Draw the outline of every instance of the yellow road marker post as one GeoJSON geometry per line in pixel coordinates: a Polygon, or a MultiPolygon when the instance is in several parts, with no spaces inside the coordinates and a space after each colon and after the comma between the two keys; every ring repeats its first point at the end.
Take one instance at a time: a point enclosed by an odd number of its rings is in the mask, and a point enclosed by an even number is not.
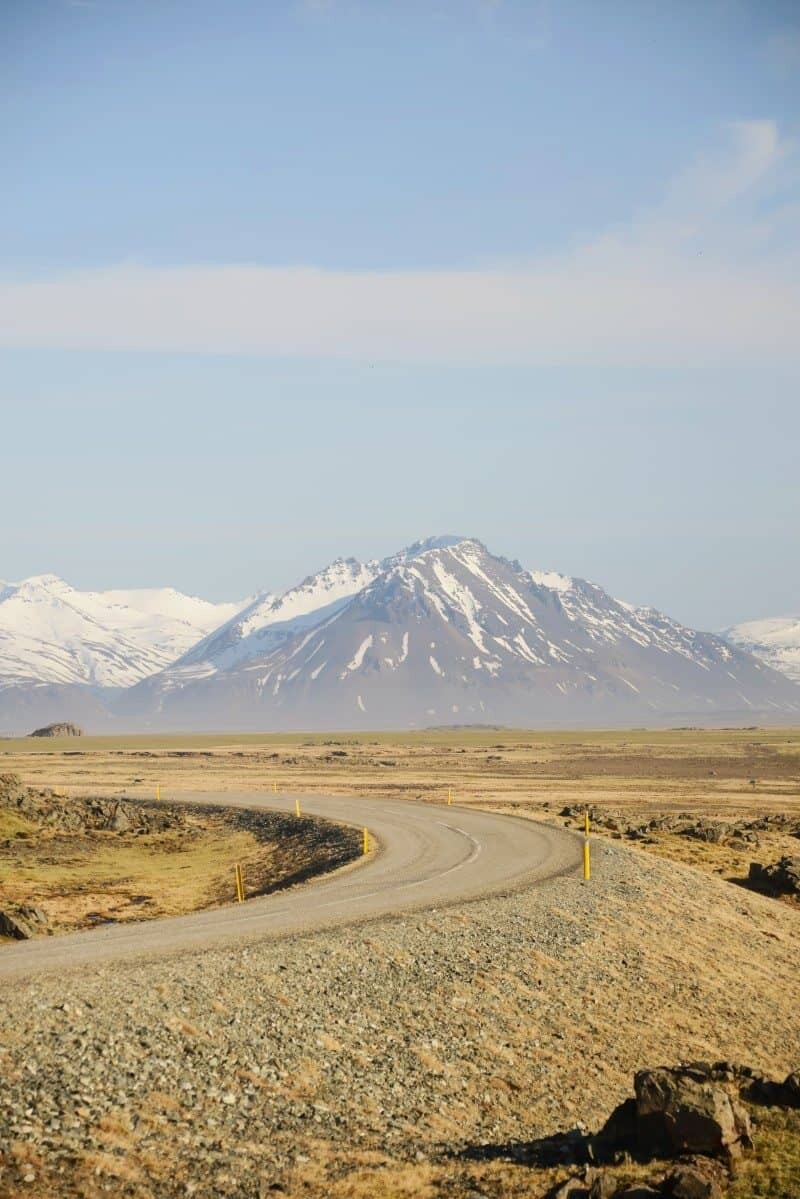
{"type": "Polygon", "coordinates": [[[583,879],[586,881],[590,880],[591,876],[590,853],[590,844],[588,838],[585,838],[583,846],[583,879]]]}
{"type": "Polygon", "coordinates": [[[160,802],[160,784],[156,784],[156,800],[160,802]]]}
{"type": "Polygon", "coordinates": [[[244,890],[243,875],[241,865],[237,863],[235,867],[237,898],[238,903],[243,902],[245,897],[244,890]]]}
{"type": "Polygon", "coordinates": [[[368,830],[365,826],[363,832],[363,854],[365,855],[369,853],[369,834],[368,830]]]}
{"type": "Polygon", "coordinates": [[[448,788],[448,797],[447,802],[448,806],[452,806],[452,792],[451,788],[448,788]]]}
{"type": "Polygon", "coordinates": [[[297,798],[295,802],[296,816],[300,817],[301,813],[300,806],[300,802],[297,798]]]}
{"type": "Polygon", "coordinates": [[[273,793],[276,793],[277,791],[277,785],[276,781],[273,781],[273,793]]]}

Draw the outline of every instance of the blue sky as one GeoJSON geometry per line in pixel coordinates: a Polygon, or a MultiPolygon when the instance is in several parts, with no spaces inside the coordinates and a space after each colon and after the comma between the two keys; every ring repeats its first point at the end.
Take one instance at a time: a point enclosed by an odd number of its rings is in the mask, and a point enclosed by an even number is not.
{"type": "Polygon", "coordinates": [[[800,176],[800,14],[795,3],[520,3],[477,0],[419,3],[7,0],[0,8],[0,172],[5,218],[0,227],[0,405],[6,450],[0,475],[0,578],[55,571],[79,586],[170,584],[221,599],[288,584],[339,554],[376,555],[431,532],[464,531],[528,565],[580,574],[703,628],[800,609],[800,176]]]}

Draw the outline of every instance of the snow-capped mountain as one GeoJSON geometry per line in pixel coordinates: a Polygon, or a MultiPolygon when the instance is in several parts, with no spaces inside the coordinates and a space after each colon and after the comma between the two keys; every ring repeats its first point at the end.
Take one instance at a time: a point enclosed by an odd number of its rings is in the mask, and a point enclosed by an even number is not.
{"type": "Polygon", "coordinates": [[[800,615],[742,622],[723,631],[722,635],[726,641],[752,654],[774,669],[779,671],[800,684],[800,615]]]}
{"type": "Polygon", "coordinates": [[[776,719],[796,719],[800,711],[800,688],[718,636],[688,629],[651,608],[638,608],[614,599],[597,585],[553,573],[532,572],[494,555],[476,540],[444,538],[420,543],[380,563],[338,562],[279,599],[264,597],[169,668],[127,692],[120,708],[126,720],[173,728],[380,728],[452,723],[568,724],[697,721],[770,714],[776,719]]]}
{"type": "Polygon", "coordinates": [[[314,628],[334,618],[352,599],[383,572],[433,549],[457,543],[459,538],[441,537],[418,542],[387,559],[361,563],[352,558],[336,560],[330,565],[279,596],[263,593],[159,674],[153,676],[147,689],[154,696],[160,696],[195,681],[242,666],[253,660],[260,660],[276,651],[298,634],[314,628]]]}
{"type": "Polygon", "coordinates": [[[0,689],[16,685],[84,685],[105,688],[128,687],[163,668],[240,608],[240,604],[216,604],[180,593],[170,588],[80,592],[54,575],[40,575],[16,584],[0,584],[0,689]]]}
{"type": "Polygon", "coordinates": [[[532,571],[494,555],[476,540],[444,537],[417,543],[388,558],[364,563],[342,558],[280,596],[264,593],[244,604],[212,604],[168,589],[81,593],[53,576],[40,576],[18,584],[0,584],[0,730],[18,731],[55,719],[74,719],[92,728],[247,729],[415,727],[451,723],[547,725],[796,720],[800,714],[800,687],[747,650],[775,652],[785,671],[798,622],[756,622],[727,631],[730,640],[686,628],[653,609],[636,607],[615,599],[595,584],[551,572],[532,571]]]}
{"type": "Polygon", "coordinates": [[[260,595],[233,617],[202,640],[154,679],[154,686],[169,691],[195,679],[201,679],[271,653],[299,633],[332,619],[350,600],[384,571],[433,549],[457,543],[459,537],[431,537],[383,560],[358,562],[353,558],[338,558],[316,574],[312,574],[281,596],[260,595]]]}

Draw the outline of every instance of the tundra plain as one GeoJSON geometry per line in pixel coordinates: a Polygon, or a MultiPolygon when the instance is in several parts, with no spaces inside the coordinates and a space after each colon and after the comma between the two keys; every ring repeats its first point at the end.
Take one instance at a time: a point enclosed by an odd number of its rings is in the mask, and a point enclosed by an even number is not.
{"type": "MultiPolygon", "coordinates": [[[[800,730],[771,728],[541,732],[495,728],[449,728],[411,733],[183,735],[0,740],[0,770],[17,772],[26,784],[79,795],[155,797],[190,796],[193,791],[268,791],[386,796],[442,803],[450,793],[455,803],[547,819],[555,818],[563,807],[590,808],[638,820],[687,813],[696,818],[729,823],[779,815],[800,817],[800,730]]],[[[654,829],[643,848],[728,878],[745,879],[755,848],[685,837],[654,829]]],[[[762,857],[797,851],[797,841],[777,830],[762,830],[758,839],[762,857]]]]}
{"type": "MultiPolygon", "coordinates": [[[[97,971],[93,976],[30,980],[0,994],[5,1032],[0,1053],[6,1088],[0,1135],[0,1195],[296,1195],[361,1199],[371,1196],[541,1196],[560,1173],[533,1167],[538,1140],[580,1122],[596,1128],[630,1089],[634,1069],[695,1058],[733,1060],[781,1077],[800,1063],[798,909],[741,887],[749,859],[772,859],[798,845],[787,828],[770,825],[744,846],[678,835],[667,824],[638,841],[598,826],[590,883],[564,876],[536,888],[296,939],[97,971]]],[[[88,795],[190,796],[192,791],[279,790],[362,795],[367,823],[370,795],[455,802],[575,825],[584,806],[620,816],[617,824],[685,813],[710,822],[739,823],[768,816],[800,817],[800,732],[785,730],[540,733],[505,729],[454,729],[411,734],[88,738],[63,742],[0,741],[0,771],[17,771],[28,785],[88,795]]],[[[734,1183],[735,1197],[797,1194],[797,1121],[790,1115],[764,1122],[757,1153],[734,1183]]]]}

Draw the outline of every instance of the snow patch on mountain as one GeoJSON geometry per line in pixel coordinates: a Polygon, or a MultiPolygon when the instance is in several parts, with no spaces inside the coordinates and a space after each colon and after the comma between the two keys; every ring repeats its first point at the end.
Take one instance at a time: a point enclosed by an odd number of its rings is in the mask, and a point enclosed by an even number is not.
{"type": "Polygon", "coordinates": [[[787,616],[742,622],[723,631],[722,636],[733,645],[752,654],[774,669],[780,671],[800,684],[800,616],[787,616]]]}
{"type": "Polygon", "coordinates": [[[570,577],[551,571],[547,572],[539,571],[530,572],[532,580],[538,585],[557,592],[562,592],[569,591],[573,585],[573,581],[570,577]]]}
{"type": "Polygon", "coordinates": [[[373,636],[370,635],[362,641],[351,660],[346,667],[345,674],[359,669],[363,662],[366,651],[372,647],[373,643],[373,636]]]}
{"type": "Polygon", "coordinates": [[[382,574],[400,565],[408,565],[431,552],[446,549],[461,542],[461,538],[445,535],[418,541],[386,559],[361,563],[352,558],[336,560],[327,567],[278,596],[268,593],[257,596],[249,605],[196,644],[160,674],[153,684],[163,693],[262,659],[279,649],[305,630],[317,630],[336,618],[352,599],[382,574]]]}

